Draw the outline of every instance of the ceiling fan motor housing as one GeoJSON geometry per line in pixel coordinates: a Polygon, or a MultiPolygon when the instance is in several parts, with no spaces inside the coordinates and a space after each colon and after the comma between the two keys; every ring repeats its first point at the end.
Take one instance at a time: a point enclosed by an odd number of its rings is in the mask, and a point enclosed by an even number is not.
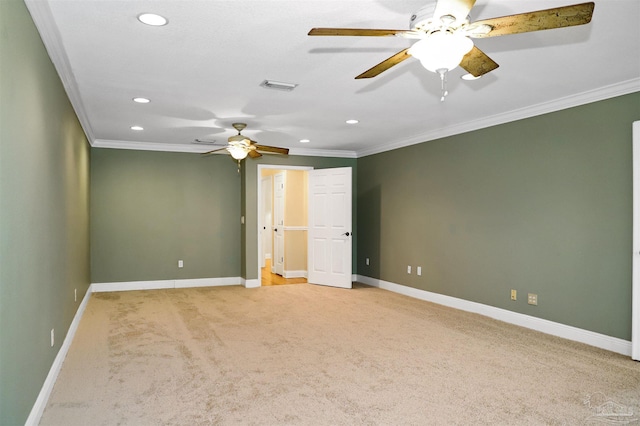
{"type": "Polygon", "coordinates": [[[468,22],[468,16],[471,5],[468,0],[450,0],[446,2],[442,2],[438,9],[438,1],[432,0],[411,16],[410,23],[410,30],[424,31],[437,30],[443,27],[448,28],[458,28],[468,22]]]}
{"type": "Polygon", "coordinates": [[[433,23],[433,19],[437,1],[431,1],[422,7],[410,17],[410,30],[419,30],[431,27],[433,23]]]}

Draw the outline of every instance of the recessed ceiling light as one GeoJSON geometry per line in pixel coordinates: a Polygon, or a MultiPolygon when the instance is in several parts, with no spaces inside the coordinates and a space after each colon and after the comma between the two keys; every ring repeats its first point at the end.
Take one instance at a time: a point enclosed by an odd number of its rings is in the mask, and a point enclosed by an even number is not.
{"type": "Polygon", "coordinates": [[[140,126],[131,126],[132,131],[133,130],[138,131],[144,130],[144,128],[140,126]]]}
{"type": "Polygon", "coordinates": [[[148,25],[155,26],[163,26],[167,24],[168,20],[162,16],[156,14],[148,13],[144,13],[137,16],[138,20],[143,23],[148,25]]]}
{"type": "Polygon", "coordinates": [[[468,73],[461,76],[461,79],[468,81],[470,81],[478,79],[482,77],[483,76],[477,76],[477,77],[470,73],[468,73]]]}
{"type": "Polygon", "coordinates": [[[137,97],[133,98],[133,101],[139,103],[149,103],[150,101],[149,99],[141,97],[137,97]]]}
{"type": "Polygon", "coordinates": [[[355,119],[350,119],[345,121],[347,122],[345,123],[350,124],[355,124],[359,123],[359,121],[355,119]]]}
{"type": "Polygon", "coordinates": [[[308,139],[302,139],[298,142],[303,143],[308,143],[311,141],[308,139]]]}

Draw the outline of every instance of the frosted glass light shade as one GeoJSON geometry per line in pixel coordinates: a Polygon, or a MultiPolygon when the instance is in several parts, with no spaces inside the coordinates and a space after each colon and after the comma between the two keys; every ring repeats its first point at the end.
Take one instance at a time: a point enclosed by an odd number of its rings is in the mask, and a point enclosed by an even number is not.
{"type": "Polygon", "coordinates": [[[231,145],[227,147],[228,151],[234,159],[239,160],[241,160],[247,157],[248,153],[248,149],[242,146],[235,145],[231,145]]]}
{"type": "Polygon", "coordinates": [[[443,69],[449,71],[457,67],[466,53],[470,51],[474,45],[471,39],[462,35],[443,31],[431,33],[428,37],[418,41],[409,49],[408,53],[417,58],[426,69],[433,72],[443,69]]]}

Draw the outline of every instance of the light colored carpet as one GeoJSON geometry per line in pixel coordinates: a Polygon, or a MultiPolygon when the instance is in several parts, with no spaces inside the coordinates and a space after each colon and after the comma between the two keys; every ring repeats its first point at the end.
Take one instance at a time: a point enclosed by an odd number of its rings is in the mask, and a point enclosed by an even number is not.
{"type": "Polygon", "coordinates": [[[163,290],[92,294],[42,419],[41,425],[181,425],[214,424],[281,425],[411,424],[418,425],[539,424],[556,425],[601,424],[607,421],[640,422],[640,364],[629,358],[475,315],[364,286],[343,290],[303,284],[253,289],[238,287],[163,290]]]}

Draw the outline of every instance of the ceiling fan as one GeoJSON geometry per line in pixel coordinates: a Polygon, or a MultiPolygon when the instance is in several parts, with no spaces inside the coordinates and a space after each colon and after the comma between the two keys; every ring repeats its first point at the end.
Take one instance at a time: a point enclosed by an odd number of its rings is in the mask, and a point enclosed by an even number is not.
{"type": "Polygon", "coordinates": [[[257,158],[263,155],[258,151],[287,155],[290,149],[263,145],[259,145],[254,141],[242,135],[241,136],[241,131],[246,128],[246,123],[233,123],[232,125],[238,132],[238,134],[228,138],[228,144],[227,146],[203,153],[201,155],[206,155],[223,150],[227,150],[232,157],[239,163],[248,156],[252,158],[257,158]]]}
{"type": "Polygon", "coordinates": [[[312,36],[395,36],[418,40],[411,47],[404,49],[354,78],[359,79],[374,77],[412,56],[417,58],[426,69],[440,75],[442,91],[441,101],[447,95],[446,86],[446,73],[459,66],[476,78],[496,69],[499,65],[473,44],[472,38],[485,38],[586,24],[591,21],[595,3],[590,2],[507,16],[481,20],[470,23],[468,14],[477,0],[433,0],[410,17],[410,30],[341,28],[313,28],[307,35],[312,36]]]}

